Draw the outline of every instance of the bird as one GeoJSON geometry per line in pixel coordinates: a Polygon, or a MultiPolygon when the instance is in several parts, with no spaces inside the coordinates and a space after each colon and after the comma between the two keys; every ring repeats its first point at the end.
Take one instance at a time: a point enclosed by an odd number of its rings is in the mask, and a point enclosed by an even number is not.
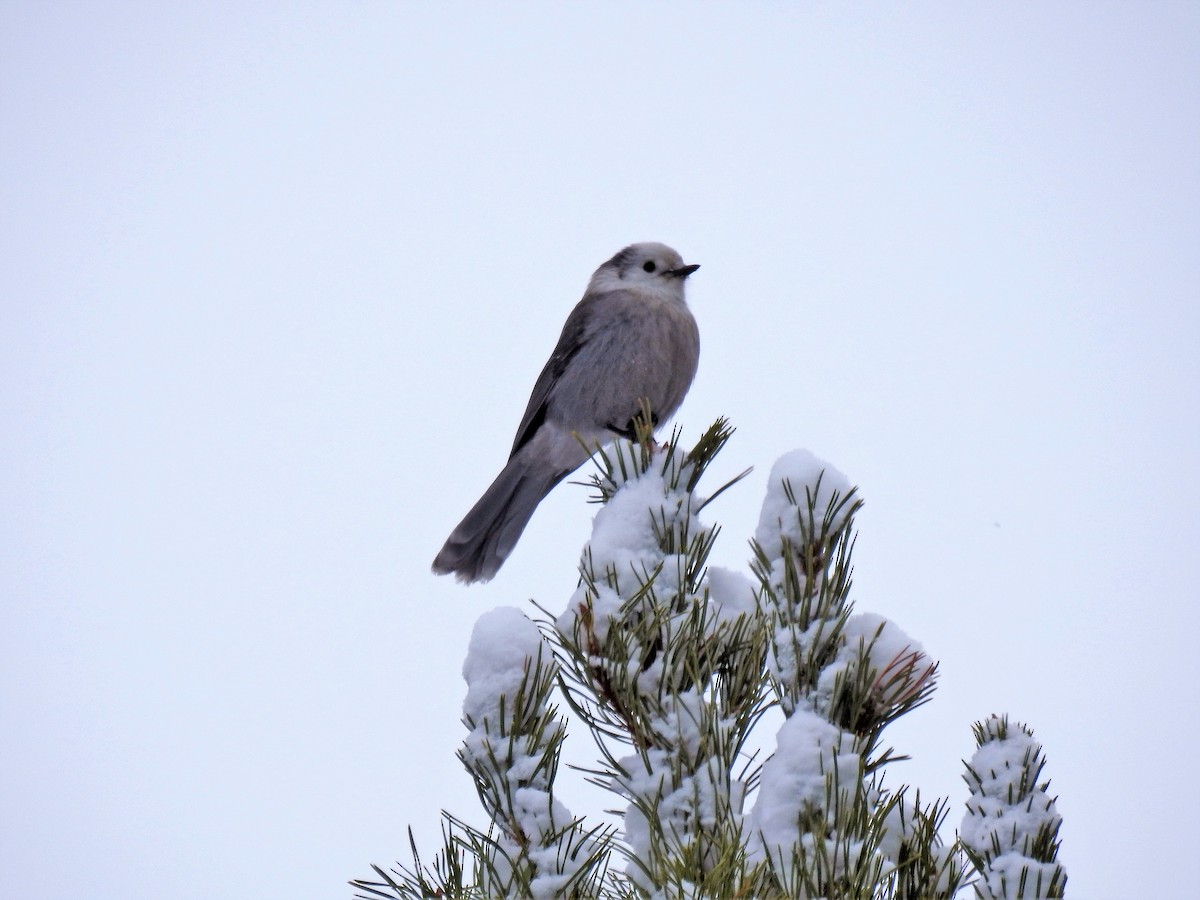
{"type": "Polygon", "coordinates": [[[679,253],[662,243],[647,242],[628,245],[596,269],[581,300],[568,315],[557,344],[537,379],[515,437],[508,461],[487,490],[452,532],[431,565],[435,574],[452,574],[466,584],[492,579],[514,548],[539,503],[565,477],[583,464],[594,448],[617,437],[634,438],[634,419],[647,401],[653,424],[667,420],[679,408],[694,378],[699,361],[699,331],[685,300],[684,284],[700,265],[685,265],[679,253]]]}

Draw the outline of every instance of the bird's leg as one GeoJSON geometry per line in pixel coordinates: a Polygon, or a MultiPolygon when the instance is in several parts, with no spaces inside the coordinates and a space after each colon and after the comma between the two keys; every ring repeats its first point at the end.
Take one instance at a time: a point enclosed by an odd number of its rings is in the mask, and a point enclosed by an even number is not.
{"type": "Polygon", "coordinates": [[[627,422],[623,428],[614,430],[636,443],[641,443],[645,440],[651,447],[655,446],[654,437],[654,431],[659,423],[659,415],[652,410],[648,399],[642,398],[639,402],[639,410],[627,422]]]}
{"type": "Polygon", "coordinates": [[[623,427],[608,422],[605,427],[615,434],[637,444],[646,446],[652,454],[661,448],[655,439],[654,431],[660,421],[658,415],[649,409],[649,404],[643,401],[641,411],[630,418],[623,427]]]}

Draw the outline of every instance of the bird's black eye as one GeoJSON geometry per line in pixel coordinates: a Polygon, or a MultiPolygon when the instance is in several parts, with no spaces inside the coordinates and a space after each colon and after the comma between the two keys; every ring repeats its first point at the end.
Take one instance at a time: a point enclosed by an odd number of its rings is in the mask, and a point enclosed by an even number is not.
{"type": "Polygon", "coordinates": [[[656,264],[652,261],[647,261],[642,266],[643,270],[649,273],[653,273],[656,269],[656,264]]]}

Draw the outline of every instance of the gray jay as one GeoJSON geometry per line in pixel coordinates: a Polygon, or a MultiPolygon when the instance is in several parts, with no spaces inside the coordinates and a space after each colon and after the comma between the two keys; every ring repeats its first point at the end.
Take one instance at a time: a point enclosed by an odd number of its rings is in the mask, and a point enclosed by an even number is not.
{"type": "Polygon", "coordinates": [[[640,243],[624,248],[595,271],[582,299],[568,316],[559,340],[537,380],[515,438],[509,460],[493,483],[451,534],[431,566],[436,574],[452,574],[465,583],[490,580],[508,557],[538,504],[558,482],[589,459],[589,449],[616,436],[633,438],[633,421],[642,399],[648,400],[654,423],[666,420],[677,410],[691,384],[698,365],[699,341],[697,325],[684,300],[684,282],[700,266],[684,264],[678,252],[660,243],[640,243]]]}

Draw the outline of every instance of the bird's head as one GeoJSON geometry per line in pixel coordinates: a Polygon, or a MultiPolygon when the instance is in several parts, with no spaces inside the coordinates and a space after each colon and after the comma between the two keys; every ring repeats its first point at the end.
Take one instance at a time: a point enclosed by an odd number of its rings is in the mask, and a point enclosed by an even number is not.
{"type": "Polygon", "coordinates": [[[684,280],[698,269],[700,265],[685,265],[679,253],[666,245],[654,242],[634,244],[624,248],[597,269],[591,280],[588,292],[603,292],[621,289],[637,289],[657,295],[666,295],[682,299],[684,280]]]}

